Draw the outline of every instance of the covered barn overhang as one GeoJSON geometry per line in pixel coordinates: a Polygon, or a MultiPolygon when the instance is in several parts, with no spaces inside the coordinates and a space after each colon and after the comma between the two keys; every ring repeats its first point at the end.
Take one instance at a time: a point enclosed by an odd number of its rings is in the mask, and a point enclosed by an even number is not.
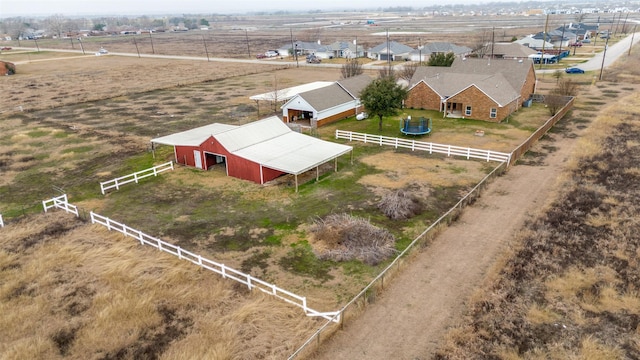
{"type": "Polygon", "coordinates": [[[337,172],[337,158],[352,151],[351,146],[329,142],[295,132],[288,133],[234,152],[234,154],[257,163],[261,166],[294,175],[297,193],[298,187],[298,175],[316,167],[316,181],[319,176],[319,166],[332,160],[336,161],[334,167],[337,172]]]}

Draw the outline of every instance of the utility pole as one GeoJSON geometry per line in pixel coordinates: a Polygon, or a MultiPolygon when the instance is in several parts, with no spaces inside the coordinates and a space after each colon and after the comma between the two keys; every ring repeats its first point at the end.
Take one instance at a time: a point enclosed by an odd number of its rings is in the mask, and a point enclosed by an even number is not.
{"type": "Polygon", "coordinates": [[[204,35],[202,36],[204,45],[205,51],[207,58],[208,63],[209,61],[209,57],[206,41],[204,35]]]}
{"type": "Polygon", "coordinates": [[[633,32],[632,31],[632,36],[628,52],[628,57],[631,53],[631,49],[633,45],[634,41],[635,31],[636,33],[636,26],[638,25],[634,25],[633,32]]]}
{"type": "Polygon", "coordinates": [[[297,52],[297,43],[294,44],[294,41],[292,33],[292,29],[290,27],[290,35],[292,46],[292,51],[294,52],[293,56],[295,57],[296,63],[296,67],[299,67],[297,52]]]}
{"type": "Polygon", "coordinates": [[[152,49],[152,53],[155,54],[154,46],[153,43],[151,34],[151,30],[149,30],[149,35],[152,49]]]}
{"type": "Polygon", "coordinates": [[[80,37],[77,38],[77,39],[80,45],[81,49],[83,53],[84,56],[85,54],[85,50],[84,50],[82,42],[80,37]]]}
{"type": "Polygon", "coordinates": [[[250,46],[249,47],[248,31],[249,30],[245,29],[245,35],[247,47],[249,59],[251,57],[250,46]]]}
{"type": "Polygon", "coordinates": [[[540,56],[541,56],[540,60],[540,67],[538,68],[542,69],[543,62],[545,57],[544,58],[545,52],[544,54],[545,49],[547,29],[548,24],[549,14],[547,14],[543,34],[542,52],[540,56]]]}
{"type": "Polygon", "coordinates": [[[605,44],[603,53],[603,57],[600,71],[599,78],[600,82],[602,80],[603,70],[605,61],[606,53],[606,52],[608,48],[608,43],[609,37],[608,35],[605,41],[605,44]]]}

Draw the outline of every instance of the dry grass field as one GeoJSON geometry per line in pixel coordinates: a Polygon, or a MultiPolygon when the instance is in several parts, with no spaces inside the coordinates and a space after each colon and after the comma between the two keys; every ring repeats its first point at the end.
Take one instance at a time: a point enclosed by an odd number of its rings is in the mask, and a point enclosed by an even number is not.
{"type": "MultiPolygon", "coordinates": [[[[458,326],[451,329],[437,355],[437,359],[495,358],[500,359],[635,359],[640,357],[640,298],[638,294],[640,265],[638,258],[640,251],[638,212],[640,173],[638,162],[640,152],[638,115],[640,111],[640,98],[638,94],[640,56],[622,58],[615,68],[605,72],[605,81],[583,88],[575,109],[568,119],[569,126],[555,129],[567,136],[576,135],[570,129],[586,129],[578,144],[579,151],[569,161],[567,173],[560,183],[555,200],[544,207],[522,232],[517,243],[496,266],[483,285],[471,299],[466,317],[458,326]]],[[[537,158],[538,163],[546,167],[545,158],[537,158]]],[[[547,146],[551,149],[557,144],[550,142],[547,146]]]]}
{"type": "MultiPolygon", "coordinates": [[[[0,210],[9,224],[0,231],[0,295],[3,318],[0,352],[10,358],[178,358],[267,359],[285,357],[318,326],[315,319],[305,317],[301,310],[245,289],[208,272],[63,214],[38,214],[40,201],[64,191],[85,211],[91,210],[307,297],[312,308],[322,311],[335,311],[377,274],[381,266],[366,266],[358,262],[335,263],[316,259],[308,230],[313,218],[341,212],[364,217],[393,233],[400,250],[496,164],[384,149],[374,145],[356,145],[353,164],[340,158],[339,172],[324,171],[319,183],[308,182],[295,194],[288,179],[265,187],[226,177],[220,170],[205,172],[181,168],[102,197],[97,183],[172,159],[171,148],[149,152],[149,139],[214,122],[242,124],[272,113],[270,105],[253,103],[248,96],[318,80],[338,80],[339,69],[293,68],[278,62],[250,64],[108,56],[71,56],[54,52],[17,52],[1,54],[0,59],[18,63],[18,73],[0,82],[0,92],[8,95],[0,106],[0,210]],[[406,221],[390,221],[375,208],[381,196],[400,187],[410,189],[424,202],[422,215],[406,221]]],[[[433,119],[436,130],[426,141],[510,152],[549,116],[542,106],[516,113],[506,124],[478,124],[472,121],[433,119]],[[473,136],[478,129],[485,131],[485,137],[473,136]]],[[[203,56],[192,46],[203,37],[175,38],[154,38],[157,53],[203,56]]],[[[329,139],[338,126],[364,132],[376,124],[348,120],[320,130],[317,135],[329,139]]],[[[130,39],[114,38],[94,43],[115,52],[132,52],[130,39]]],[[[288,31],[279,31],[251,44],[251,48],[271,47],[287,39],[288,31]]],[[[247,33],[232,30],[221,38],[237,47],[247,33]]],[[[384,122],[388,133],[397,130],[397,117],[384,122]]],[[[380,35],[362,34],[360,40],[374,44],[380,35]]],[[[322,35],[329,41],[341,30],[329,28],[322,35]]],[[[231,57],[243,57],[242,51],[227,49],[231,57]]],[[[44,41],[42,47],[68,46],[44,41]]],[[[416,42],[415,36],[405,35],[408,42],[416,42]]]]}

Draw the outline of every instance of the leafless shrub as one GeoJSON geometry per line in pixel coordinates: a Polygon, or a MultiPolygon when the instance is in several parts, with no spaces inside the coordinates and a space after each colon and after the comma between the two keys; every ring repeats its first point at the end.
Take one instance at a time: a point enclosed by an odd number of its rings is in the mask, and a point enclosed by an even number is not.
{"type": "Polygon", "coordinates": [[[419,214],[422,210],[422,204],[416,196],[403,189],[399,189],[399,190],[387,193],[382,198],[378,204],[378,208],[389,218],[394,220],[407,219],[419,214]]]}
{"type": "Polygon", "coordinates": [[[343,79],[359,75],[363,73],[362,64],[356,59],[351,59],[353,60],[348,60],[346,63],[342,65],[341,71],[341,75],[343,79]]]}
{"type": "Polygon", "coordinates": [[[414,62],[408,62],[403,65],[403,66],[399,72],[398,77],[407,81],[410,81],[418,67],[418,63],[414,62]]]}
{"type": "Polygon", "coordinates": [[[320,259],[338,261],[346,261],[356,259],[370,265],[376,265],[396,252],[394,247],[395,239],[393,235],[386,230],[374,226],[368,220],[343,213],[341,214],[332,214],[322,219],[315,219],[311,231],[317,239],[325,243],[326,249],[315,251],[320,259]]]}
{"type": "Polygon", "coordinates": [[[570,79],[564,79],[561,81],[559,81],[557,87],[553,90],[553,94],[564,96],[576,96],[578,93],[579,86],[576,82],[570,79]]]}
{"type": "Polygon", "coordinates": [[[549,112],[552,116],[556,114],[566,103],[566,100],[564,96],[558,95],[546,95],[545,98],[545,105],[549,112]]]}

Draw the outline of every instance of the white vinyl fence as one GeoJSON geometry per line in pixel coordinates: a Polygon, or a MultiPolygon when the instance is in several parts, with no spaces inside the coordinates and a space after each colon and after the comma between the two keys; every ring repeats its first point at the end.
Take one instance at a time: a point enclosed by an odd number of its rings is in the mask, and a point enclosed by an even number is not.
{"type": "Polygon", "coordinates": [[[376,135],[339,130],[336,130],[336,139],[345,139],[351,141],[361,141],[365,143],[372,143],[380,145],[391,146],[398,148],[405,148],[415,150],[428,151],[429,154],[436,153],[445,154],[448,156],[461,156],[468,159],[473,158],[489,161],[496,161],[509,163],[511,157],[511,153],[506,153],[488,150],[475,149],[471,148],[417,141],[408,139],[398,138],[376,135]]]}
{"type": "Polygon", "coordinates": [[[167,163],[163,164],[131,174],[127,175],[104,182],[100,182],[101,190],[103,196],[107,190],[115,188],[119,190],[119,186],[134,182],[138,183],[139,180],[150,176],[156,176],[160,173],[165,171],[174,169],[172,161],[167,163]]]}
{"type": "Polygon", "coordinates": [[[65,210],[66,212],[75,214],[78,218],[79,214],[77,206],[68,203],[68,199],[66,194],[46,200],[42,201],[43,208],[45,213],[49,208],[59,208],[65,210]]]}
{"type": "Polygon", "coordinates": [[[180,259],[189,261],[204,268],[219,274],[224,278],[232,279],[246,285],[251,290],[255,288],[265,293],[269,294],[296,306],[301,307],[307,316],[319,316],[337,323],[340,318],[338,312],[319,312],[309,308],[306,303],[306,298],[279,288],[275,285],[266,282],[216,262],[203,257],[161,240],[148,235],[138,230],[132,228],[90,211],[91,222],[103,225],[109,230],[115,230],[125,235],[139,240],[142,245],[149,245],[162,251],[175,255],[180,259]]]}

